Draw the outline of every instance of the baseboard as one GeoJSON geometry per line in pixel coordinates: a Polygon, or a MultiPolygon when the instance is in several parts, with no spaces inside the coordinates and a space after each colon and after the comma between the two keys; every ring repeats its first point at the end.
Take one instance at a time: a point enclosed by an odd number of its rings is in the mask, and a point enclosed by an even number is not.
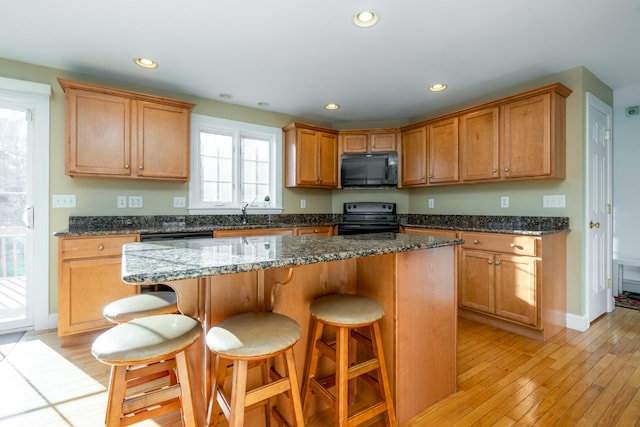
{"type": "Polygon", "coordinates": [[[54,314],[49,314],[48,322],[48,326],[47,329],[57,329],[58,325],[58,314],[56,313],[52,313],[54,314]]]}
{"type": "Polygon", "coordinates": [[[579,315],[568,313],[566,315],[566,327],[575,330],[582,332],[586,331],[590,325],[587,315],[579,315]]]}

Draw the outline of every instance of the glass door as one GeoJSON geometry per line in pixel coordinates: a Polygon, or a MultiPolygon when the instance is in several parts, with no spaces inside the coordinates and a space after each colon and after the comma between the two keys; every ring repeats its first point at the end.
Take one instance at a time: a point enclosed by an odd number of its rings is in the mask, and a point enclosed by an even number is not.
{"type": "Polygon", "coordinates": [[[31,122],[31,113],[27,108],[14,105],[4,105],[0,102],[0,333],[12,330],[25,329],[33,325],[33,311],[27,279],[28,261],[27,257],[33,225],[33,207],[30,177],[31,162],[29,160],[33,137],[31,122]]]}

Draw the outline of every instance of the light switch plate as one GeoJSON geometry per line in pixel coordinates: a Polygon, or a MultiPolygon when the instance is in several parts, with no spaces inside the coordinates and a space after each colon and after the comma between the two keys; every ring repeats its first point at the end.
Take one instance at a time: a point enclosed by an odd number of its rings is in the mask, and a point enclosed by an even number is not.
{"type": "Polygon", "coordinates": [[[129,208],[142,208],[143,206],[143,200],[141,196],[129,196],[128,199],[128,204],[129,208]]]}
{"type": "Polygon", "coordinates": [[[52,208],[76,208],[76,194],[57,194],[52,196],[52,208]]]}
{"type": "Polygon", "coordinates": [[[185,208],[186,206],[186,198],[184,197],[173,197],[173,207],[176,208],[185,208]]]}
{"type": "Polygon", "coordinates": [[[544,195],[543,198],[543,208],[565,208],[565,195],[563,194],[561,195],[544,195]]]}

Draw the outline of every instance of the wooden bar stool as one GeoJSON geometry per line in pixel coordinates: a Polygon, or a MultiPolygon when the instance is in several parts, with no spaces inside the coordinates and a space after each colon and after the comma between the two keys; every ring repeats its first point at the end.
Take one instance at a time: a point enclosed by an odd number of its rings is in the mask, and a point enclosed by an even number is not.
{"type": "MultiPolygon", "coordinates": [[[[293,353],[293,345],[298,341],[301,331],[297,322],[287,316],[270,312],[253,312],[236,315],[228,318],[211,328],[206,337],[206,344],[215,356],[214,371],[208,417],[208,425],[217,426],[220,410],[224,415],[231,427],[243,426],[245,410],[249,410],[259,406],[266,406],[267,425],[270,416],[268,408],[268,399],[282,393],[287,393],[292,412],[292,417],[296,426],[300,427],[304,425],[300,395],[293,353]],[[250,362],[266,361],[282,355],[285,373],[283,377],[272,368],[269,376],[273,381],[248,391],[247,386],[247,373],[250,362]],[[231,391],[230,396],[224,389],[228,361],[233,363],[231,391]]],[[[263,382],[268,379],[263,374],[263,382]]]]}
{"type": "Polygon", "coordinates": [[[379,321],[384,315],[384,309],[380,303],[373,299],[364,296],[344,294],[333,294],[315,298],[310,307],[313,326],[312,326],[302,393],[304,413],[307,414],[312,392],[320,397],[324,402],[335,410],[335,426],[355,426],[384,413],[387,425],[396,426],[395,412],[389,386],[380,333],[379,321]],[[355,381],[359,376],[378,390],[380,400],[364,408],[356,405],[353,414],[349,415],[349,403],[354,401],[355,381]],[[325,378],[316,378],[319,356],[323,356],[335,362],[335,374],[325,378]],[[350,346],[350,338],[369,350],[373,357],[365,361],[350,360],[349,355],[362,354],[350,346]],[[336,327],[336,340],[334,345],[323,340],[323,330],[325,325],[336,327]],[[369,337],[362,335],[356,328],[369,328],[369,337]],[[370,374],[375,372],[375,377],[370,374]]]}
{"type": "Polygon", "coordinates": [[[94,341],[91,351],[94,357],[101,362],[111,366],[105,423],[108,427],[129,425],[176,410],[182,410],[182,421],[185,426],[195,426],[196,422],[193,404],[186,351],[201,336],[202,328],[199,322],[187,316],[179,314],[166,314],[139,318],[118,325],[102,334],[94,341]],[[177,370],[177,383],[138,393],[127,395],[130,381],[137,377],[146,377],[160,371],[177,370]]]}
{"type": "Polygon", "coordinates": [[[123,323],[134,319],[153,315],[178,313],[177,300],[177,296],[175,292],[169,291],[159,291],[155,292],[141,293],[114,301],[103,308],[103,316],[108,320],[114,323],[123,323]]]}

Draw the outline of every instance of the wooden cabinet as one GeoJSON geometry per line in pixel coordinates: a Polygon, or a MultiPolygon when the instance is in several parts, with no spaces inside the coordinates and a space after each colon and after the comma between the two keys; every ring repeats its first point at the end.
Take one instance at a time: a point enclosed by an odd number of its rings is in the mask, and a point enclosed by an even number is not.
{"type": "Polygon", "coordinates": [[[355,131],[340,131],[339,136],[341,143],[342,152],[347,153],[362,153],[385,152],[392,152],[397,150],[397,141],[399,133],[398,129],[389,129],[385,130],[355,131]]]}
{"type": "Polygon", "coordinates": [[[565,178],[566,161],[565,146],[565,95],[554,90],[541,94],[514,101],[501,105],[500,112],[501,132],[500,136],[501,172],[505,179],[560,178],[565,178]]]}
{"type": "Polygon", "coordinates": [[[297,227],[295,230],[295,235],[299,236],[302,235],[309,235],[328,236],[332,236],[334,228],[333,226],[312,226],[310,227],[297,227]]]}
{"type": "Polygon", "coordinates": [[[458,232],[454,230],[436,229],[425,228],[419,227],[409,227],[401,226],[401,233],[431,236],[447,238],[457,238],[458,232]]]}
{"type": "Polygon", "coordinates": [[[255,228],[253,229],[247,228],[245,229],[234,229],[216,230],[212,233],[214,238],[234,237],[250,236],[267,235],[294,235],[294,228],[255,228]]]}
{"type": "Polygon", "coordinates": [[[459,152],[458,118],[454,117],[427,124],[427,144],[428,150],[427,154],[428,164],[428,184],[434,184],[455,183],[459,181],[459,152]]]}
{"type": "Polygon", "coordinates": [[[286,187],[338,188],[338,132],[299,123],[293,123],[285,128],[285,183],[286,187]]]}
{"type": "Polygon", "coordinates": [[[565,327],[566,299],[566,233],[538,236],[531,236],[489,233],[461,232],[459,237],[464,240],[460,250],[459,285],[459,303],[461,314],[532,337],[544,340],[565,327]],[[479,317],[470,313],[476,313],[489,317],[479,317]]]}
{"type": "Polygon", "coordinates": [[[460,162],[462,169],[461,182],[474,182],[499,179],[500,175],[499,138],[499,107],[493,107],[465,114],[460,117],[460,162]]]}
{"type": "Polygon", "coordinates": [[[422,186],[426,185],[427,138],[426,135],[426,126],[418,127],[401,131],[400,170],[401,180],[400,187],[407,187],[422,186]]]}
{"type": "Polygon", "coordinates": [[[113,325],[102,316],[103,307],[111,302],[138,292],[138,287],[126,284],[121,279],[121,265],[122,245],[137,241],[137,235],[111,235],[94,237],[61,237],[58,241],[58,335],[62,337],[102,329],[113,325]]]}
{"type": "Polygon", "coordinates": [[[149,95],[71,81],[58,79],[66,97],[66,114],[65,173],[71,176],[88,176],[183,181],[189,181],[189,152],[190,112],[194,104],[149,95]]]}

